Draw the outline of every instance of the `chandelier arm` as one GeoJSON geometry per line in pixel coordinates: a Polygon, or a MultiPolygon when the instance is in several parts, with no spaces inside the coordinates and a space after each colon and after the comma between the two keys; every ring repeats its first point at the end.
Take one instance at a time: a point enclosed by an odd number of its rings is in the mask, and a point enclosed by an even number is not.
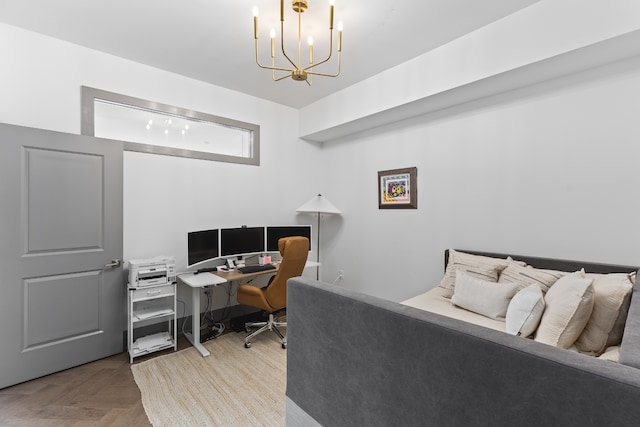
{"type": "Polygon", "coordinates": [[[339,76],[340,72],[340,51],[338,54],[338,69],[336,73],[335,74],[321,73],[322,72],[307,71],[307,74],[310,75],[316,75],[330,77],[335,77],[339,76]]]}
{"type": "Polygon", "coordinates": [[[322,61],[310,64],[303,68],[301,69],[303,70],[308,72],[309,73],[313,73],[309,71],[306,70],[308,70],[324,63],[330,60],[332,56],[332,54],[329,54],[329,56],[323,60],[322,61]]]}
{"type": "MultiPolygon", "coordinates": [[[[297,54],[297,68],[300,69],[301,59],[301,21],[302,11],[300,8],[297,12],[298,22],[298,33],[297,54]]],[[[284,33],[281,34],[284,36],[284,33]]]]}
{"type": "Polygon", "coordinates": [[[261,68],[268,69],[268,70],[283,71],[290,73],[291,73],[297,70],[294,69],[284,68],[267,66],[261,65],[259,64],[261,68]]]}
{"type": "Polygon", "coordinates": [[[257,39],[255,43],[256,47],[256,64],[260,67],[264,69],[281,71],[292,72],[296,70],[294,69],[285,68],[270,66],[264,65],[259,62],[258,47],[258,41],[257,39]]]}
{"type": "Polygon", "coordinates": [[[281,48],[283,55],[290,63],[290,64],[295,68],[291,70],[287,70],[292,72],[298,70],[299,70],[299,66],[295,64],[295,62],[291,60],[287,54],[286,54],[284,46],[284,20],[282,20],[281,23],[281,32],[280,36],[281,42],[281,48]]]}
{"type": "MultiPolygon", "coordinates": [[[[315,67],[328,61],[331,59],[333,51],[333,41],[332,43],[333,38],[332,35],[333,31],[331,28],[330,33],[330,34],[329,55],[323,60],[318,62],[312,63],[302,69],[306,71],[311,68],[315,67]]],[[[314,73],[309,72],[307,72],[312,74],[314,73]]],[[[315,74],[320,75],[316,73],[315,73],[315,74]]]]}
{"type": "Polygon", "coordinates": [[[275,68],[275,60],[276,59],[272,58],[272,80],[275,82],[277,82],[286,78],[291,77],[290,71],[288,69],[286,75],[276,78],[275,73],[276,69],[275,68]]]}
{"type": "Polygon", "coordinates": [[[287,74],[287,75],[282,76],[278,78],[275,78],[274,76],[273,80],[277,82],[278,81],[279,81],[283,80],[287,78],[291,78],[292,76],[291,74],[287,74]]]}

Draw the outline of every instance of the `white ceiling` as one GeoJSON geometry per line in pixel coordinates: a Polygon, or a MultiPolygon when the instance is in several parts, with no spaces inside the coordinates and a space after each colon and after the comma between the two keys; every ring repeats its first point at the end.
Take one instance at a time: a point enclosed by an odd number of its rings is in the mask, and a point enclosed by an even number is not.
{"type": "MultiPolygon", "coordinates": [[[[335,22],[344,21],[343,49],[341,73],[338,78],[314,77],[312,86],[289,79],[279,82],[271,82],[271,72],[259,68],[255,63],[252,10],[254,5],[260,8],[260,49],[262,62],[269,62],[269,28],[279,29],[279,1],[273,0],[0,0],[0,21],[121,57],[297,108],[302,107],[339,90],[417,56],[540,0],[407,0],[403,2],[378,0],[335,0],[335,22]]],[[[306,32],[313,32],[315,42],[314,58],[317,62],[329,50],[321,42],[328,39],[328,0],[309,0],[309,11],[302,15],[303,51],[306,56],[306,32]]],[[[285,0],[285,26],[285,37],[296,37],[297,23],[291,7],[291,0],[285,0]]],[[[336,72],[333,64],[317,71],[336,72]]]]}

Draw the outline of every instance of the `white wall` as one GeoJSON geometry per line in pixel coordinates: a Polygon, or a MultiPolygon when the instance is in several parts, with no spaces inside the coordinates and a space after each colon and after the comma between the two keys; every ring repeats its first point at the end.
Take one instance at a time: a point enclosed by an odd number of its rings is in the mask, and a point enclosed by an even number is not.
{"type": "MultiPolygon", "coordinates": [[[[323,189],[318,188],[319,164],[309,161],[319,153],[319,147],[300,141],[296,136],[297,111],[293,109],[78,46],[6,25],[0,23],[0,49],[3,53],[0,81],[0,122],[79,134],[81,120],[80,89],[83,85],[242,121],[259,124],[261,128],[261,163],[260,167],[128,152],[124,152],[124,260],[165,254],[175,256],[178,270],[184,270],[186,265],[186,232],[200,229],[249,225],[313,223],[313,217],[295,214],[295,209],[323,189]]],[[[222,288],[214,292],[214,309],[226,304],[226,295],[222,288]]],[[[184,288],[178,294],[190,311],[190,297],[184,288]]]]}
{"type": "Polygon", "coordinates": [[[344,285],[386,298],[402,300],[435,286],[443,274],[443,251],[448,247],[635,265],[640,265],[640,247],[637,243],[638,169],[640,130],[636,113],[640,110],[640,58],[630,60],[381,128],[323,146],[323,160],[334,173],[327,176],[335,191],[333,202],[345,213],[339,222],[327,217],[322,230],[330,234],[329,249],[324,247],[326,273],[345,270],[344,285]],[[417,165],[419,195],[418,210],[377,210],[377,171],[417,165]]]}
{"type": "MultiPolygon", "coordinates": [[[[296,139],[297,112],[285,107],[6,26],[0,25],[0,46],[7,55],[0,73],[0,121],[79,133],[81,84],[262,125],[262,164],[260,168],[132,153],[125,153],[125,258],[167,253],[175,255],[183,267],[185,230],[216,226],[298,221],[315,224],[313,217],[295,216],[294,209],[320,191],[344,212],[342,216],[325,216],[322,225],[323,279],[331,281],[344,269],[343,285],[399,301],[436,285],[442,274],[443,249],[451,247],[638,265],[640,254],[635,244],[636,164],[638,133],[636,114],[640,97],[640,67],[638,58],[375,129],[318,147],[296,139]],[[377,210],[377,170],[418,166],[419,210],[377,210]],[[151,213],[149,209],[162,196],[169,206],[151,213]]],[[[377,111],[385,107],[380,99],[377,111]]]]}

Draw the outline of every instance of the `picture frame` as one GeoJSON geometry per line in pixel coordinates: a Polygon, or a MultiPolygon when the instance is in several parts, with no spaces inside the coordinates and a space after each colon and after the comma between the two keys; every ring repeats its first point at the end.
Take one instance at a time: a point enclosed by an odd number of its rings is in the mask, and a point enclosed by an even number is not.
{"type": "Polygon", "coordinates": [[[379,209],[417,209],[417,198],[418,194],[417,183],[417,167],[406,168],[387,170],[378,172],[378,195],[379,209]]]}

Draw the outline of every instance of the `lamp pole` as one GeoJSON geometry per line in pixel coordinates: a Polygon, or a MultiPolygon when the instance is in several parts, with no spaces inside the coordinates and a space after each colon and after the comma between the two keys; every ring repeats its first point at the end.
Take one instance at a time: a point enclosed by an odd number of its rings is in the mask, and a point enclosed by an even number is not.
{"type": "Polygon", "coordinates": [[[316,268],[317,275],[317,279],[319,282],[320,261],[320,219],[321,213],[317,211],[317,250],[316,254],[317,262],[318,264],[316,268]]]}
{"type": "Polygon", "coordinates": [[[341,214],[341,212],[330,202],[319,193],[317,196],[297,209],[297,213],[315,213],[317,216],[317,234],[316,257],[318,265],[316,279],[319,280],[320,262],[320,238],[321,232],[320,225],[322,213],[333,214],[341,214]]]}

